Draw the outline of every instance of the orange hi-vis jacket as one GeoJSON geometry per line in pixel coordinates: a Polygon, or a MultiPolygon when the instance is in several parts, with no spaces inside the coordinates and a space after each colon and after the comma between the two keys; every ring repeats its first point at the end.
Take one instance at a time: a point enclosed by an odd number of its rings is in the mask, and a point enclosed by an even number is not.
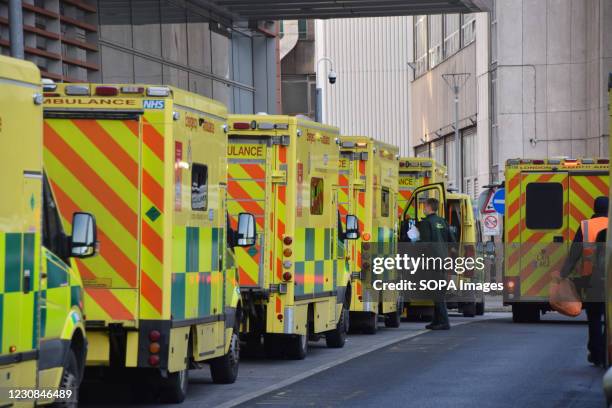
{"type": "Polygon", "coordinates": [[[595,244],[598,233],[607,228],[608,224],[608,217],[597,217],[590,219],[581,221],[581,227],[583,235],[582,269],[581,274],[583,276],[591,276],[593,271],[593,266],[595,262],[596,248],[595,244]]]}

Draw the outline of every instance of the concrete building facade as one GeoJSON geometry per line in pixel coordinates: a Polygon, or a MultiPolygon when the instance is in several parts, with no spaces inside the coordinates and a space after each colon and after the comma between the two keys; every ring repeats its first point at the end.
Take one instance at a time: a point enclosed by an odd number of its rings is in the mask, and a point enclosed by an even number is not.
{"type": "Polygon", "coordinates": [[[419,102],[411,104],[411,144],[416,155],[434,157],[448,165],[450,178],[455,184],[454,147],[454,117],[453,96],[442,75],[453,73],[467,73],[469,77],[461,89],[459,100],[459,126],[461,133],[463,191],[477,196],[483,185],[503,180],[504,162],[510,158],[519,158],[607,156],[609,135],[607,117],[607,78],[612,69],[612,0],[494,0],[490,13],[475,13],[473,19],[451,15],[435,16],[417,16],[413,19],[415,64],[415,76],[411,90],[411,99],[419,102]],[[459,50],[453,37],[459,26],[459,50]]]}

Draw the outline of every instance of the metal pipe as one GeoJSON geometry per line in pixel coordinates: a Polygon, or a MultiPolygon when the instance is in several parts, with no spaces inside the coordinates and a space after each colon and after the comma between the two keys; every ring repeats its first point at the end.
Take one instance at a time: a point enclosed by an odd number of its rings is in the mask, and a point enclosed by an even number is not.
{"type": "Polygon", "coordinates": [[[462,178],[461,147],[459,125],[459,86],[455,86],[453,90],[454,92],[455,118],[455,156],[456,178],[455,187],[460,194],[462,191],[462,178]]]}
{"type": "Polygon", "coordinates": [[[22,0],[9,0],[9,19],[10,41],[11,56],[22,59],[25,57],[24,50],[23,23],[22,0]]]}
{"type": "Polygon", "coordinates": [[[315,121],[321,123],[322,123],[322,88],[319,84],[320,79],[319,78],[319,66],[321,62],[325,61],[329,62],[330,66],[330,70],[333,70],[334,63],[332,59],[327,57],[322,57],[317,61],[315,69],[316,81],[316,87],[315,110],[315,121]]]}

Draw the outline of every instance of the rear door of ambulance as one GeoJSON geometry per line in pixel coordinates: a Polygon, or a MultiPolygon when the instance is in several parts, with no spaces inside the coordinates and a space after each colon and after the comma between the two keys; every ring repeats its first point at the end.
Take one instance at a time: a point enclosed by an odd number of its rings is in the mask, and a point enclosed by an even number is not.
{"type": "Polygon", "coordinates": [[[230,135],[228,147],[228,211],[233,228],[236,228],[237,219],[239,214],[245,212],[253,214],[257,225],[257,239],[255,245],[247,248],[236,247],[236,256],[239,273],[240,288],[245,289],[258,288],[265,289],[269,284],[271,278],[265,274],[273,268],[274,250],[273,240],[275,225],[274,211],[275,205],[273,190],[272,174],[277,158],[275,146],[272,142],[271,136],[253,134],[243,135],[230,135]]]}
{"type": "MultiPolygon", "coordinates": [[[[149,249],[157,254],[161,238],[156,234],[150,234],[147,222],[141,219],[141,205],[151,207],[154,201],[158,211],[148,211],[149,217],[158,215],[164,205],[159,201],[164,197],[143,196],[141,203],[140,184],[159,183],[147,172],[142,171],[141,156],[159,156],[163,142],[158,130],[143,122],[141,112],[89,110],[46,108],[44,128],[44,159],[46,171],[66,229],[70,231],[72,213],[86,209],[96,217],[100,249],[99,256],[76,261],[86,290],[85,304],[89,327],[102,327],[112,322],[119,322],[126,326],[134,326],[138,316],[140,271],[139,264],[141,253],[139,242],[146,233],[149,249]]],[[[161,298],[151,303],[161,311],[161,298]]]]}
{"type": "Polygon", "coordinates": [[[522,300],[548,302],[548,284],[550,280],[549,273],[554,270],[560,270],[567,255],[567,242],[574,237],[570,235],[568,214],[570,209],[569,192],[569,175],[566,171],[522,170],[507,181],[508,185],[506,225],[509,243],[506,276],[513,277],[515,292],[520,294],[522,300]]]}

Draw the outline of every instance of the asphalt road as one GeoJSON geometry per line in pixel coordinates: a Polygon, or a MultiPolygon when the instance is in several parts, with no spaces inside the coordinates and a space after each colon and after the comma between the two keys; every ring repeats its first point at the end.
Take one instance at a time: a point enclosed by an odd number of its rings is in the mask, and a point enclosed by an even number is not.
{"type": "Polygon", "coordinates": [[[513,324],[509,318],[480,321],[456,327],[449,331],[427,332],[341,364],[283,388],[244,403],[244,407],[276,406],[310,407],[482,407],[604,407],[601,381],[604,370],[590,366],[586,361],[586,323],[564,319],[556,314],[548,314],[544,322],[537,324],[513,324]]]}

